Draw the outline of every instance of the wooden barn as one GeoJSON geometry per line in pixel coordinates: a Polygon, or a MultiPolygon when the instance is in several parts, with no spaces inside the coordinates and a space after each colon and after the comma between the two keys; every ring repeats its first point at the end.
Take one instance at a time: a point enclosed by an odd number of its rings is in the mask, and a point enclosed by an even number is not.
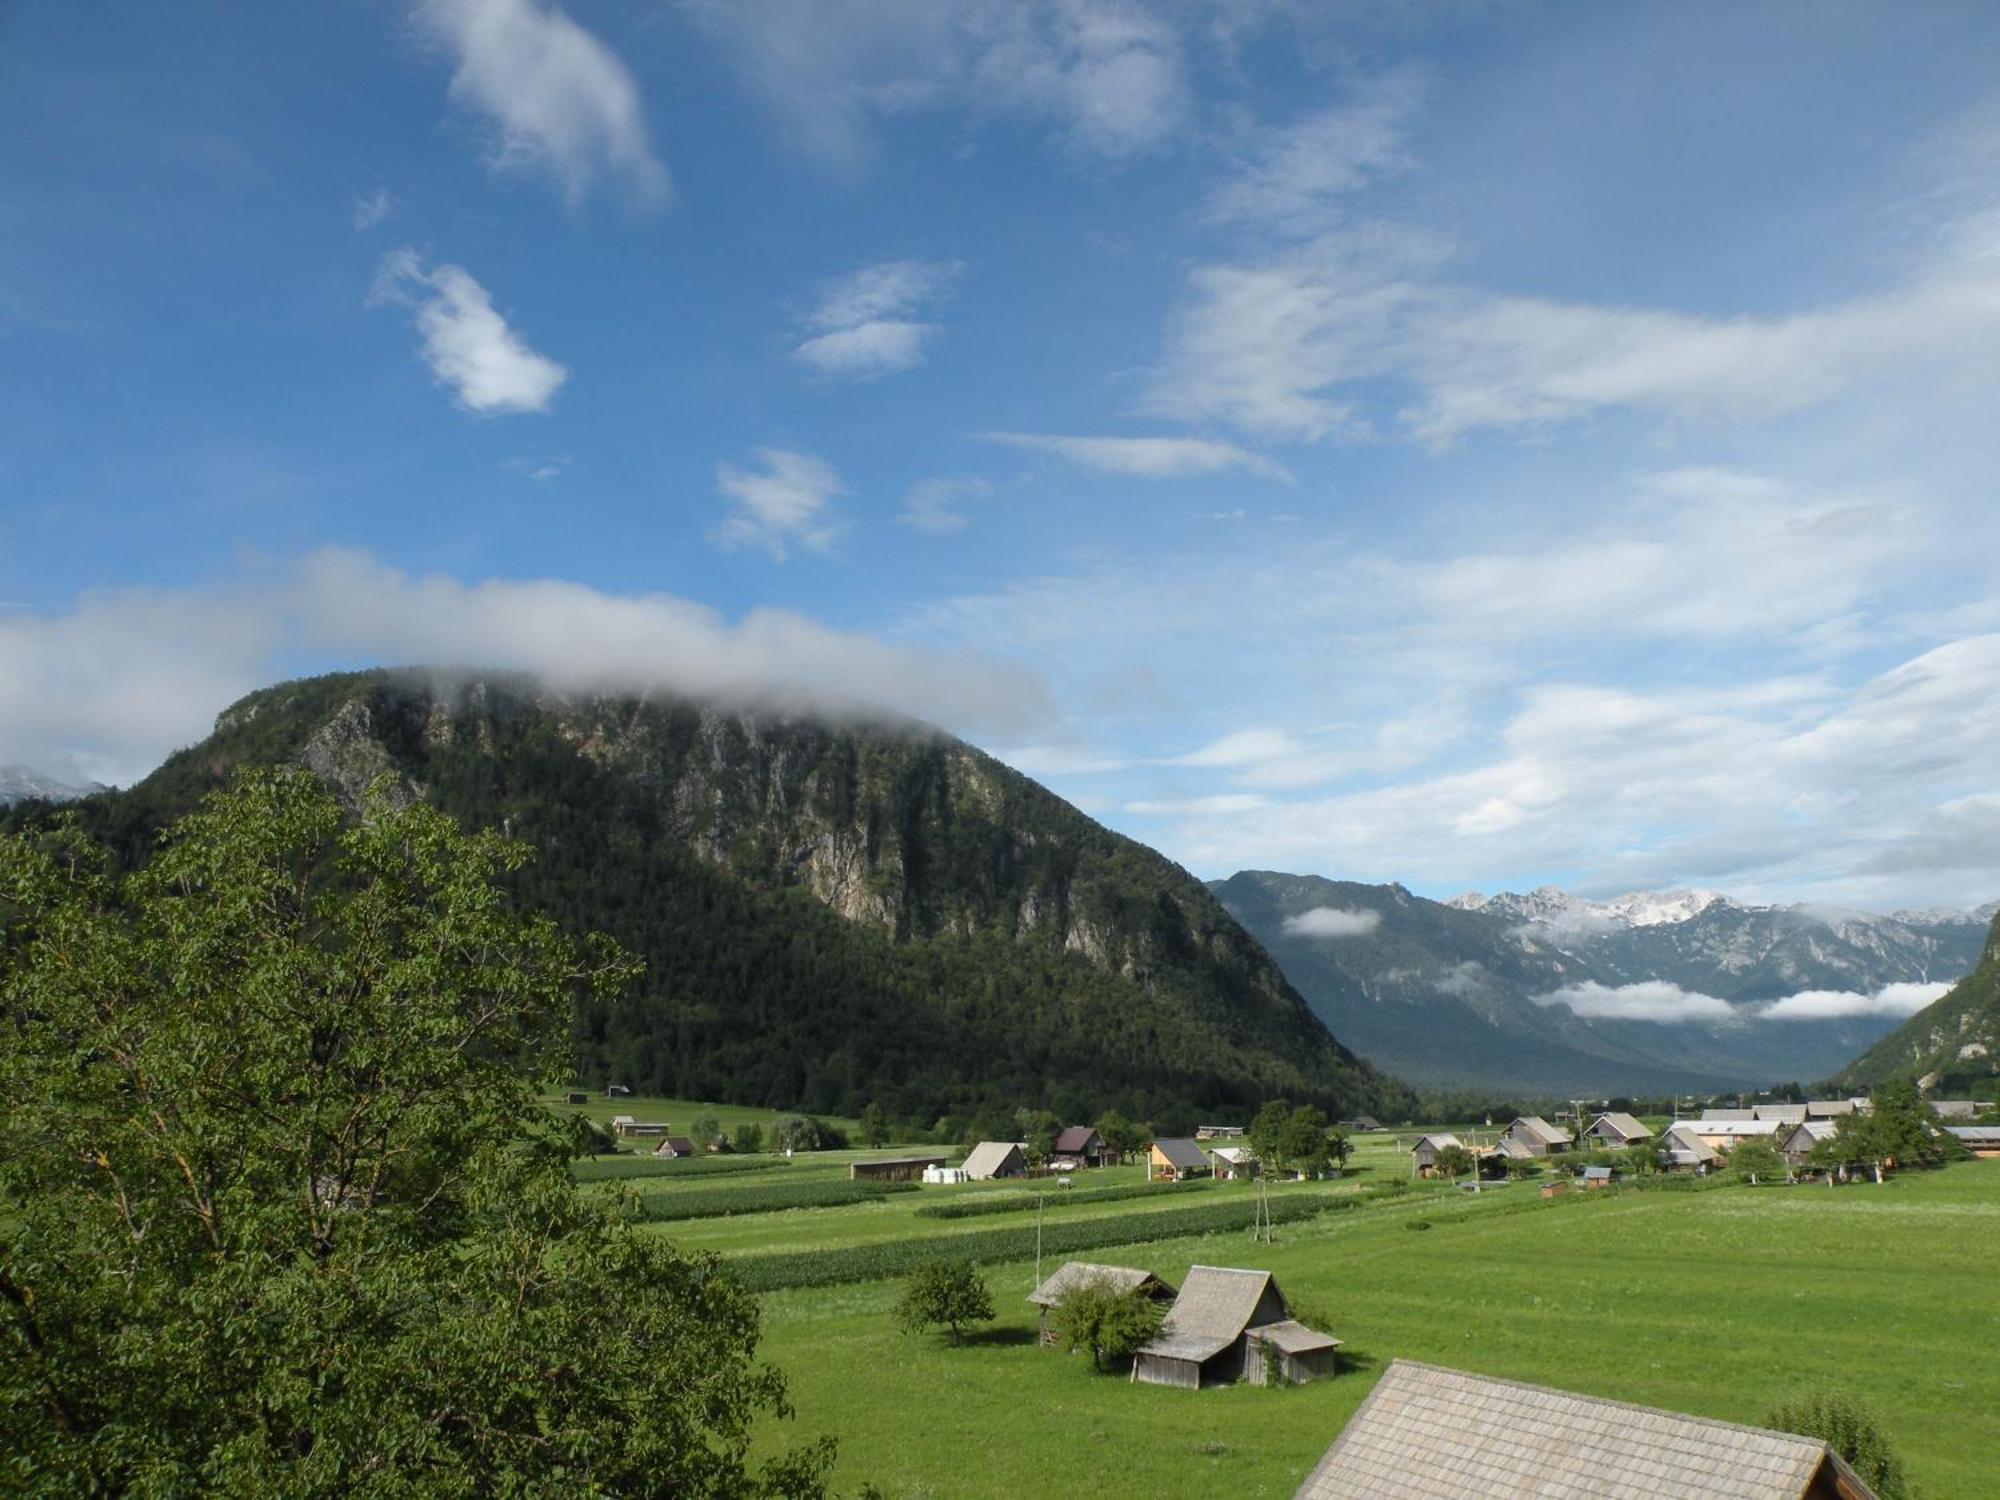
{"type": "Polygon", "coordinates": [[[1186,1138],[1167,1138],[1153,1141],[1149,1153],[1149,1181],[1182,1181],[1190,1178],[1211,1175],[1213,1169],[1208,1157],[1194,1140],[1186,1138]]]}
{"type": "Polygon", "coordinates": [[[1870,1487],[1821,1439],[1755,1428],[1395,1359],[1294,1495],[1294,1500],[1434,1500],[1438,1497],[1535,1497],[1539,1500],[1689,1500],[1877,1500],[1870,1487]]]}
{"type": "Polygon", "coordinates": [[[943,1167],[946,1159],[943,1154],[931,1155],[915,1155],[858,1160],[850,1163],[850,1181],[920,1181],[928,1168],[943,1167]]]}
{"type": "Polygon", "coordinates": [[[1541,1157],[1568,1150],[1573,1142],[1570,1134],[1539,1116],[1515,1118],[1500,1138],[1502,1143],[1511,1142],[1525,1149],[1530,1155],[1541,1157]]]}
{"type": "Polygon", "coordinates": [[[666,1136],[655,1149],[653,1153],[656,1157],[673,1159],[691,1157],[697,1154],[697,1148],[691,1140],[685,1137],[666,1136]]]}
{"type": "Polygon", "coordinates": [[[1413,1176],[1430,1176],[1435,1169],[1438,1156],[1444,1151],[1451,1148],[1465,1149],[1462,1142],[1452,1133],[1433,1133],[1420,1136],[1411,1149],[1412,1169],[1413,1176]]]}
{"type": "Polygon", "coordinates": [[[1027,1170],[1026,1158],[1021,1144],[1015,1142],[981,1141],[968,1153],[961,1165],[968,1179],[973,1181],[1025,1177],[1027,1170]]]}
{"type": "Polygon", "coordinates": [[[1585,1139],[1596,1145],[1614,1149],[1627,1147],[1652,1140],[1654,1133],[1635,1117],[1625,1112],[1608,1112],[1598,1115],[1584,1133],[1585,1139]]]}
{"type": "Polygon", "coordinates": [[[1070,1288],[1089,1282],[1101,1281],[1121,1293],[1139,1289],[1158,1302],[1171,1300],[1175,1294],[1173,1287],[1151,1272],[1144,1269],[1068,1261],[1031,1293],[1025,1299],[1038,1308],[1038,1339],[1043,1346],[1052,1346],[1059,1341],[1050,1324],[1050,1311],[1070,1288]]]}
{"type": "Polygon", "coordinates": [[[1193,1265],[1158,1333],[1135,1357],[1132,1380],[1194,1389],[1246,1379],[1252,1384],[1297,1383],[1334,1373],[1338,1341],[1294,1321],[1279,1286],[1267,1271],[1193,1265]]]}

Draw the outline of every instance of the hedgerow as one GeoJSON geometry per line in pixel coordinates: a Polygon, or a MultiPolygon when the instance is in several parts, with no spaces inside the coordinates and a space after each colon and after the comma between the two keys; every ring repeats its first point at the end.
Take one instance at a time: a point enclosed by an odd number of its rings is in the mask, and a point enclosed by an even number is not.
{"type": "Polygon", "coordinates": [[[640,1191],[637,1196],[641,1217],[647,1220],[679,1220],[841,1206],[878,1200],[893,1193],[916,1191],[916,1183],[853,1181],[835,1179],[769,1183],[706,1189],[640,1191]]]}
{"type": "Polygon", "coordinates": [[[779,1157],[737,1156],[709,1156],[686,1158],[658,1158],[649,1154],[643,1156],[625,1155],[580,1159],[571,1164],[573,1180],[585,1182],[768,1171],[792,1165],[787,1159],[779,1157]]]}
{"type": "MultiPolygon", "coordinates": [[[[1214,1185],[1205,1179],[1178,1183],[1132,1184],[1078,1191],[1056,1191],[1040,1195],[1049,1209],[1080,1205],[1102,1204],[1131,1198],[1168,1196],[1177,1193],[1211,1191],[1214,1185]]],[[[975,1195],[923,1206],[914,1210],[915,1216],[938,1219],[956,1219],[1019,1211],[1032,1206],[1037,1193],[1026,1192],[975,1195]]]]}

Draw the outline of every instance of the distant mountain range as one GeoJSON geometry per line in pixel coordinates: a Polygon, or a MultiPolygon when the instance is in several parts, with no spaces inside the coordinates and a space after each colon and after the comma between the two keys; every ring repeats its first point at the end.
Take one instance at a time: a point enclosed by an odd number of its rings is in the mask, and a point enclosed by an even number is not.
{"type": "Polygon", "coordinates": [[[69,783],[24,765],[12,764],[0,766],[0,807],[31,800],[55,803],[67,803],[108,789],[96,782],[69,783]]]}
{"type": "Polygon", "coordinates": [[[605,930],[645,961],[646,976],[625,999],[575,1018],[585,1078],[680,1096],[855,1115],[870,1101],[911,1122],[1039,1103],[1077,1120],[1114,1106],[1139,1119],[1170,1111],[1250,1110],[1271,1096],[1316,1101],[1332,1112],[1406,1118],[1414,1096],[1338,1043],[1259,945],[1196,879],[1155,852],[1103,827],[1024,776],[928,725],[881,714],[828,718],[785,706],[743,707],[664,696],[572,695],[512,676],[376,671],[291,682],[253,694],[220,715],[213,734],[134,786],[74,803],[86,826],[129,862],[143,862],[159,830],[246,764],[304,765],[355,805],[372,784],[433,803],[470,828],[501,828],[537,850],[516,884],[520,899],[575,931],[605,930]]]}
{"type": "Polygon", "coordinates": [[[1549,888],[1433,902],[1395,886],[1362,885],[1273,872],[1242,872],[1210,888],[1264,943],[1330,1028],[1379,1065],[1418,1084],[1626,1094],[1812,1081],[1835,1073],[1978,962],[1994,909],[1886,915],[1795,906],[1757,906],[1706,891],[1641,892],[1597,902],[1549,888]]]}
{"type": "Polygon", "coordinates": [[[1978,966],[1948,993],[1885,1036],[1839,1075],[1836,1082],[1855,1089],[1872,1087],[1897,1074],[1911,1073],[1936,1097],[1972,1097],[1988,1101],[2000,1096],[2000,921],[1994,921],[1978,966]]]}

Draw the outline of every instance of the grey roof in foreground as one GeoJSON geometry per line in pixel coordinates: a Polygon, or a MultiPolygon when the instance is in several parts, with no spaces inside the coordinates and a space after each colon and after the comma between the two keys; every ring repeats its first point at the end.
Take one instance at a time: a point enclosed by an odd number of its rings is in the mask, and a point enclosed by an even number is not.
{"type": "Polygon", "coordinates": [[[1823,1465],[1830,1464],[1857,1497],[1871,1492],[1821,1441],[1396,1359],[1294,1496],[1294,1500],[1469,1500],[1473,1497],[1530,1497],[1547,1500],[1798,1500],[1823,1465]]]}
{"type": "Polygon", "coordinates": [[[1155,1140],[1151,1145],[1172,1165],[1179,1170],[1198,1170],[1210,1167],[1209,1159],[1198,1144],[1190,1138],[1164,1138],[1155,1140]]]}
{"type": "Polygon", "coordinates": [[[1228,1346],[1246,1331],[1271,1276],[1265,1271],[1192,1265],[1156,1337],[1139,1351],[1143,1354],[1169,1358],[1204,1361],[1228,1346]]]}
{"type": "Polygon", "coordinates": [[[1103,1281],[1119,1292],[1127,1292],[1154,1282],[1170,1291],[1170,1287],[1149,1271],[1139,1268],[1071,1261],[1064,1264],[1025,1299],[1038,1306],[1051,1306],[1073,1286],[1092,1281],[1103,1281]]]}

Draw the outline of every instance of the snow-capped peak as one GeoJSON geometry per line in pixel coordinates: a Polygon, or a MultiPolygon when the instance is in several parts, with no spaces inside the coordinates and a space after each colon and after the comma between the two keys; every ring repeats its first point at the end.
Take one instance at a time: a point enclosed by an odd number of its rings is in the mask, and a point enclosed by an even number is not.
{"type": "Polygon", "coordinates": [[[31,799],[53,802],[67,802],[104,790],[102,785],[94,782],[81,785],[64,782],[25,765],[11,764],[0,767],[0,806],[31,799]]]}
{"type": "Polygon", "coordinates": [[[1710,891],[1688,889],[1631,892],[1601,901],[1573,895],[1551,886],[1541,886],[1527,893],[1503,892],[1488,898],[1473,892],[1453,899],[1450,904],[1461,909],[1483,911],[1520,923],[1573,931],[1664,925],[1688,920],[1727,898],[1710,891]]]}

